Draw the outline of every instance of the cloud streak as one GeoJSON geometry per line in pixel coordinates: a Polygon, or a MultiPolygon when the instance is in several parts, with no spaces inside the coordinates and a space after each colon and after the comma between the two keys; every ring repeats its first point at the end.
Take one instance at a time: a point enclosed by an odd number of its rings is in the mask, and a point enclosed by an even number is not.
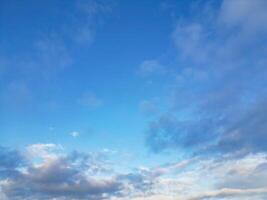
{"type": "MultiPolygon", "coordinates": [[[[153,151],[158,152],[170,149],[187,149],[198,153],[202,152],[210,153],[214,152],[221,153],[239,153],[243,154],[266,151],[265,145],[260,141],[265,141],[267,133],[265,109],[265,101],[267,92],[264,86],[267,82],[266,75],[267,61],[265,57],[267,40],[266,30],[263,26],[267,21],[263,9],[267,8],[266,1],[225,1],[218,5],[208,2],[204,4],[196,4],[198,13],[194,13],[189,19],[180,19],[177,24],[172,36],[177,53],[175,58],[182,67],[171,70],[176,72],[176,77],[169,88],[169,107],[166,112],[149,124],[147,135],[147,144],[153,151]]],[[[170,79],[174,73],[165,77],[170,79]]]]}

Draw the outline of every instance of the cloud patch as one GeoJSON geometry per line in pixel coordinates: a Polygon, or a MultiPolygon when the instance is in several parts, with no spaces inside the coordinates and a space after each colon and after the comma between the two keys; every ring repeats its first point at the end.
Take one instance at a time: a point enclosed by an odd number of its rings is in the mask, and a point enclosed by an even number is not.
{"type": "MultiPolygon", "coordinates": [[[[217,5],[211,2],[195,5],[197,13],[192,11],[190,18],[178,20],[172,36],[177,53],[174,59],[178,60],[179,67],[171,70],[177,74],[169,87],[169,105],[166,112],[150,123],[147,130],[147,144],[153,151],[158,152],[170,149],[184,149],[198,153],[223,153],[246,154],[260,152],[266,152],[266,146],[261,142],[266,140],[267,132],[266,104],[267,89],[263,86],[267,84],[267,70],[266,47],[267,41],[266,30],[263,24],[267,24],[267,18],[265,12],[267,5],[264,0],[251,1],[247,0],[233,1],[226,0],[217,5]]],[[[166,73],[166,78],[171,79],[172,75],[166,73]]]]}
{"type": "Polygon", "coordinates": [[[124,173],[115,171],[116,163],[110,163],[109,156],[112,156],[109,151],[91,152],[84,153],[76,151],[69,153],[57,149],[58,145],[52,144],[43,144],[42,143],[29,145],[26,150],[20,151],[0,147],[0,188],[1,194],[5,200],[24,200],[41,199],[51,200],[55,199],[64,200],[71,199],[76,200],[91,199],[95,200],[104,199],[129,200],[162,199],[171,199],[174,197],[178,199],[194,200],[207,199],[229,199],[233,200],[242,198],[263,199],[267,197],[266,189],[267,171],[267,155],[263,153],[247,155],[241,158],[237,157],[233,158],[232,155],[225,155],[219,158],[210,158],[196,157],[192,159],[182,160],[178,162],[168,163],[162,165],[151,167],[146,166],[130,169],[124,173]],[[35,151],[39,149],[40,153],[35,151]]]}

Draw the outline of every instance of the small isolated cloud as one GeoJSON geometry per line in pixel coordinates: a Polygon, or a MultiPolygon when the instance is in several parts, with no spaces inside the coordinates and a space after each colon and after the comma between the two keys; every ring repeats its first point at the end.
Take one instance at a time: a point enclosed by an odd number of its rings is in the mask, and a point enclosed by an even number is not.
{"type": "Polygon", "coordinates": [[[103,105],[103,101],[93,93],[91,92],[86,92],[82,94],[81,98],[78,99],[78,103],[81,105],[85,107],[92,108],[97,108],[103,105]]]}
{"type": "Polygon", "coordinates": [[[80,133],[77,131],[73,131],[69,133],[69,135],[75,138],[80,136],[80,133]]]}

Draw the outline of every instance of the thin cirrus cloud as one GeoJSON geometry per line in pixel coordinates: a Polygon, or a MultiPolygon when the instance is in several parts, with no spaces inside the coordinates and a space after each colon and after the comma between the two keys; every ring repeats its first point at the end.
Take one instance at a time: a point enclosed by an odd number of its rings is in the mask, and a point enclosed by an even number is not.
{"type": "Polygon", "coordinates": [[[267,5],[265,1],[229,1],[225,0],[219,9],[215,9],[212,3],[207,3],[199,13],[200,17],[189,20],[185,19],[178,22],[172,36],[178,53],[176,58],[183,62],[191,63],[190,71],[187,66],[177,71],[177,77],[170,92],[170,110],[149,125],[147,136],[147,144],[156,151],[167,149],[173,149],[181,147],[203,152],[233,152],[245,154],[253,152],[266,151],[266,145],[262,142],[266,140],[266,105],[265,101],[267,93],[266,88],[261,86],[266,85],[266,47],[266,29],[261,25],[267,18],[263,10],[267,5]],[[181,112],[186,114],[186,118],[179,116],[181,112]]]}
{"type": "Polygon", "coordinates": [[[137,74],[143,77],[153,76],[158,75],[164,74],[166,69],[162,65],[159,61],[155,60],[146,60],[142,62],[138,69],[137,74]]]}
{"type": "Polygon", "coordinates": [[[103,23],[105,16],[110,14],[113,10],[113,6],[110,2],[98,1],[76,1],[71,3],[71,10],[67,10],[69,14],[64,13],[64,16],[58,19],[59,21],[63,21],[60,25],[53,23],[48,25],[53,27],[50,30],[45,27],[49,24],[39,24],[41,31],[35,31],[32,33],[35,37],[28,39],[28,48],[32,51],[26,52],[18,50],[16,55],[11,55],[2,50],[1,63],[3,62],[4,66],[1,66],[1,73],[6,74],[15,71],[27,81],[31,80],[34,77],[38,79],[50,80],[52,78],[57,74],[75,63],[75,59],[72,55],[72,49],[66,42],[66,40],[71,41],[72,46],[75,48],[80,48],[81,46],[90,46],[95,39],[96,31],[100,24],[99,21],[103,23]]]}

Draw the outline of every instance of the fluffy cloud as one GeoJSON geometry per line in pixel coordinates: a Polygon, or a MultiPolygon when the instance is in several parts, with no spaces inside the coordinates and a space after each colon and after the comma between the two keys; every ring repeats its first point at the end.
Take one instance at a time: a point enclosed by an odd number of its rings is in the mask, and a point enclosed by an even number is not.
{"type": "Polygon", "coordinates": [[[109,158],[113,153],[106,149],[102,151],[96,152],[81,153],[79,152],[65,153],[63,147],[52,143],[48,144],[39,143],[30,145],[24,150],[20,151],[12,150],[0,147],[0,185],[1,195],[7,200],[15,199],[18,200],[25,199],[29,200],[36,199],[58,199],[62,200],[71,199],[106,199],[132,197],[136,197],[141,196],[145,193],[150,194],[149,190],[152,189],[157,179],[161,175],[155,170],[145,169],[137,169],[131,172],[120,173],[113,170],[116,166],[109,164],[109,158]]]}
{"type": "Polygon", "coordinates": [[[121,184],[113,176],[105,177],[98,177],[97,174],[100,174],[105,171],[105,162],[101,160],[100,155],[96,157],[92,154],[86,154],[75,152],[66,155],[57,152],[58,145],[50,144],[35,144],[28,147],[23,159],[19,156],[19,152],[7,150],[1,147],[1,189],[7,199],[52,199],[56,198],[61,199],[89,199],[101,199],[107,196],[114,194],[120,190],[121,184]],[[27,159],[27,164],[22,165],[24,158],[27,159]]]}
{"type": "Polygon", "coordinates": [[[227,155],[217,158],[211,158],[195,157],[195,158],[153,167],[140,167],[124,173],[115,171],[116,163],[109,164],[109,158],[110,154],[105,151],[97,152],[80,153],[80,152],[65,153],[61,147],[58,151],[59,145],[51,144],[34,144],[27,147],[26,151],[19,151],[7,149],[1,147],[0,156],[1,160],[0,171],[0,187],[2,198],[6,200],[37,199],[57,199],[61,200],[74,199],[112,199],[120,200],[124,199],[133,200],[148,200],[171,199],[175,198],[179,200],[222,199],[248,198],[253,199],[263,199],[267,197],[266,189],[267,171],[267,155],[263,153],[253,154],[247,155],[241,158],[232,157],[232,155],[227,155]],[[41,153],[35,153],[38,148],[41,153]]]}

